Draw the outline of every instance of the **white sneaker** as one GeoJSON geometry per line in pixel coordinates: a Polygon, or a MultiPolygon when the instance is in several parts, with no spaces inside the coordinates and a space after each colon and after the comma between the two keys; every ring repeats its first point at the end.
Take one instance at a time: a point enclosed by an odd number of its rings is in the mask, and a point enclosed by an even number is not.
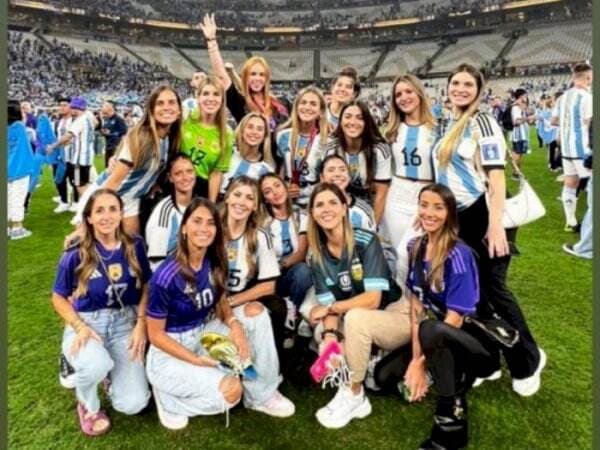
{"type": "Polygon", "coordinates": [[[543,349],[539,348],[540,355],[540,359],[539,364],[537,368],[533,374],[529,377],[522,379],[513,379],[512,384],[513,390],[518,394],[525,397],[531,396],[535,394],[539,389],[541,384],[541,373],[547,362],[547,358],[545,353],[543,349]]]}
{"type": "Polygon", "coordinates": [[[32,235],[32,232],[22,227],[18,228],[16,228],[12,230],[10,237],[13,240],[17,240],[21,239],[26,238],[32,235]]]}
{"type": "Polygon", "coordinates": [[[165,410],[162,405],[157,391],[153,385],[152,389],[155,402],[160,422],[166,428],[173,430],[177,430],[185,428],[188,425],[189,419],[186,415],[179,415],[170,413],[165,410]]]}
{"type": "Polygon", "coordinates": [[[60,196],[54,196],[53,198],[52,196],[52,201],[56,203],[60,203],[61,201],[61,200],[60,196]]]}
{"type": "Polygon", "coordinates": [[[563,182],[565,177],[565,175],[563,174],[561,174],[557,176],[555,180],[558,182],[563,182]]]}
{"type": "Polygon", "coordinates": [[[279,391],[275,391],[274,395],[268,400],[261,405],[253,406],[248,406],[248,408],[275,417],[283,418],[292,416],[295,412],[295,406],[289,399],[282,395],[279,391]]]}
{"type": "Polygon", "coordinates": [[[302,337],[312,337],[313,333],[312,329],[309,324],[306,320],[302,319],[299,324],[298,327],[297,334],[302,337]]]}
{"type": "Polygon", "coordinates": [[[78,204],[74,202],[75,203],[71,203],[71,205],[69,207],[68,211],[75,213],[77,212],[78,208],[78,204]]]}
{"type": "Polygon", "coordinates": [[[61,213],[69,211],[69,205],[66,203],[64,203],[60,202],[57,207],[52,211],[55,213],[61,213]]]}
{"type": "Polygon", "coordinates": [[[502,374],[501,370],[499,369],[487,377],[480,378],[476,378],[474,382],[473,383],[472,387],[477,387],[481,385],[484,381],[492,381],[500,379],[502,374]]]}
{"type": "Polygon", "coordinates": [[[332,400],[324,407],[319,409],[315,415],[320,424],[327,428],[334,429],[341,428],[347,425],[353,418],[364,418],[371,414],[372,408],[368,399],[364,393],[364,390],[361,386],[361,393],[357,395],[354,394],[349,386],[342,385],[338,389],[338,391],[332,400]]]}
{"type": "Polygon", "coordinates": [[[80,222],[77,217],[77,215],[76,215],[70,220],[69,224],[70,222],[70,224],[75,226],[79,224],[80,222]]]}

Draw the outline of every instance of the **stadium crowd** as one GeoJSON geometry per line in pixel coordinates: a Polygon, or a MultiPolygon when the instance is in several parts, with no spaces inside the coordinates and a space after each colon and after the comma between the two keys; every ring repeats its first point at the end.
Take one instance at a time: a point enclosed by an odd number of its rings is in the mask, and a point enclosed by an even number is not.
{"type": "MultiPolygon", "coordinates": [[[[516,229],[503,225],[506,164],[518,180],[529,148],[529,125],[536,124],[541,146],[549,148],[549,168],[564,170],[563,202],[567,232],[581,232],[581,242],[563,249],[576,257],[591,258],[591,205],[580,227],[575,211],[579,191],[589,179],[592,66],[585,63],[574,65],[571,83],[560,95],[543,96],[538,106],[527,95],[537,86],[516,87],[505,100],[486,89],[484,75],[474,66],[460,63],[448,76],[443,97],[431,98],[422,82],[412,74],[400,74],[385,91],[370,87],[366,95],[355,67],[341,67],[328,85],[272,89],[270,64],[261,57],[248,57],[238,74],[224,65],[214,16],[205,15],[201,23],[212,73],[196,72],[189,84],[193,94],[184,100],[172,83],[155,86],[155,75],[167,69],[74,50],[64,43],[52,42],[52,48],[10,33],[9,172],[9,237],[15,241],[32,235],[24,226],[26,197],[34,191],[42,162],[51,163],[58,196],[56,213],[74,212],[72,233],[67,236],[53,289],[52,304],[65,323],[60,370],[61,384],[76,391],[78,424],[85,435],[96,436],[110,431],[111,419],[102,408],[97,386],[103,385],[114,409],[130,416],[141,412],[153,396],[161,424],[168,429],[184,429],[193,416],[227,413],[240,402],[248,409],[279,418],[293,416],[296,406],[279,391],[280,383],[309,373],[313,380],[336,386],[336,395],[314,415],[325,428],[341,428],[372,413],[368,392],[399,393],[410,403],[435,394],[432,430],[420,449],[458,449],[468,445],[468,394],[471,389],[500,377],[504,360],[516,394],[527,398],[539,391],[546,357],[508,285],[507,272],[516,247],[516,229]],[[96,116],[91,109],[103,97],[83,96],[90,91],[145,97],[145,106],[136,119],[119,117],[112,102],[104,101],[96,116]],[[108,151],[102,173],[94,174],[94,157],[102,151],[99,140],[108,151]],[[36,113],[33,99],[53,103],[50,112],[36,113]]],[[[125,2],[116,2],[123,14],[133,14],[125,2]]]]}

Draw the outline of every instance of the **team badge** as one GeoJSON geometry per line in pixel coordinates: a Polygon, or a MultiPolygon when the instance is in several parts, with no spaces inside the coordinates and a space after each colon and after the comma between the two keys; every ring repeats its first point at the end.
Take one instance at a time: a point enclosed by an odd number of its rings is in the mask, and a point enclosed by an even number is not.
{"type": "Polygon", "coordinates": [[[352,278],[356,281],[362,281],[363,277],[363,268],[361,263],[356,263],[351,266],[351,272],[352,278]]]}
{"type": "Polygon", "coordinates": [[[115,281],[115,282],[122,278],[123,272],[121,264],[117,263],[115,264],[110,264],[108,267],[108,274],[111,280],[115,281]]]}
{"type": "Polygon", "coordinates": [[[349,291],[352,287],[350,275],[349,275],[348,271],[345,271],[340,273],[338,278],[339,280],[341,290],[345,291],[349,291]]]}
{"type": "Polygon", "coordinates": [[[231,262],[232,262],[236,261],[237,257],[237,248],[233,247],[228,247],[227,252],[228,261],[231,262]]]}
{"type": "Polygon", "coordinates": [[[298,149],[296,154],[298,158],[303,159],[305,156],[307,152],[307,150],[305,146],[303,146],[298,149]]]}

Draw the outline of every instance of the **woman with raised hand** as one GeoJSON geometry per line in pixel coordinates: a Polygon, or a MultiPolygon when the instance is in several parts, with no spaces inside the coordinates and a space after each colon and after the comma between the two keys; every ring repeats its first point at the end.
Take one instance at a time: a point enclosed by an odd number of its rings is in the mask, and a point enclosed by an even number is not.
{"type": "Polygon", "coordinates": [[[334,398],[316,413],[317,420],[326,428],[342,428],[354,418],[364,418],[371,413],[371,405],[364,392],[363,386],[373,345],[386,350],[393,350],[407,343],[410,336],[409,303],[401,299],[402,293],[392,278],[379,241],[374,233],[359,229],[352,229],[348,216],[347,198],[337,185],[330,183],[318,184],[310,197],[309,210],[308,240],[311,254],[310,262],[315,288],[315,298],[306,300],[300,311],[315,328],[315,337],[322,342],[320,348],[320,358],[324,358],[334,340],[342,344],[344,362],[331,375],[329,379],[338,381],[338,390],[334,398]]]}
{"type": "Polygon", "coordinates": [[[199,83],[197,91],[197,108],[193,110],[182,124],[182,152],[190,156],[196,170],[197,179],[194,191],[195,195],[208,198],[212,201],[216,201],[223,179],[224,174],[229,170],[233,149],[234,133],[227,124],[226,109],[223,84],[218,79],[212,76],[207,76],[199,83]]]}
{"type": "Polygon", "coordinates": [[[270,323],[266,309],[258,303],[250,302],[232,312],[226,296],[227,262],[224,238],[220,217],[213,203],[203,198],[194,198],[183,215],[175,254],[168,257],[153,275],[150,286],[150,299],[148,305],[148,335],[151,343],[146,368],[153,391],[161,424],[170,429],[186,428],[190,416],[219,414],[227,411],[238,403],[243,395],[245,407],[277,417],[286,417],[294,414],[294,405],[276,390],[280,382],[279,366],[270,323]],[[212,332],[228,336],[234,343],[242,360],[251,359],[257,374],[256,380],[243,380],[218,368],[218,362],[207,354],[200,341],[203,334],[212,332]]]}
{"type": "MultiPolygon", "coordinates": [[[[506,194],[505,177],[506,144],[502,130],[492,115],[479,111],[480,100],[484,91],[484,78],[480,71],[468,64],[461,64],[449,75],[447,93],[452,106],[453,117],[447,127],[447,131],[434,147],[433,158],[436,181],[448,187],[456,198],[458,207],[459,237],[477,253],[481,300],[478,305],[478,313],[487,318],[495,312],[519,332],[519,342],[511,348],[502,349],[512,378],[513,390],[521,396],[529,396],[536,393],[541,383],[540,374],[546,363],[546,354],[537,345],[528,327],[524,316],[515,298],[506,285],[506,279],[510,258],[510,249],[506,231],[502,225],[502,218],[506,194]]],[[[497,370],[493,375],[494,380],[501,376],[499,360],[497,370]]]]}
{"type": "Polygon", "coordinates": [[[345,66],[339,71],[333,79],[331,85],[331,98],[327,110],[327,119],[329,127],[329,131],[332,132],[338,127],[341,110],[343,106],[357,99],[360,94],[361,87],[357,71],[353,66],[345,66]]]}
{"type": "Polygon", "coordinates": [[[142,238],[129,235],[123,227],[123,202],[113,190],[103,188],[95,190],[89,197],[83,211],[82,238],[78,244],[66,250],[60,261],[53,291],[52,302],[55,310],[66,323],[62,345],[63,353],[75,372],[73,377],[77,401],[77,411],[82,432],[90,437],[107,433],[111,426],[110,418],[100,408],[98,386],[103,383],[114,409],[127,415],[138,414],[147,404],[150,396],[143,363],[146,344],[145,309],[148,295],[147,286],[151,273],[142,238]]]}
{"type": "Polygon", "coordinates": [[[290,119],[279,128],[276,135],[278,157],[281,162],[280,174],[288,184],[289,195],[295,205],[305,209],[313,186],[318,182],[318,169],[327,140],[328,131],[326,115],[326,104],[322,92],[314,86],[310,86],[301,90],[295,98],[290,119]]]}
{"type": "Polygon", "coordinates": [[[348,205],[348,214],[352,228],[361,228],[375,233],[377,228],[372,207],[365,201],[347,192],[350,181],[350,175],[348,165],[346,161],[343,157],[336,154],[331,154],[325,158],[321,164],[321,173],[320,178],[321,182],[331,183],[335,184],[343,191],[346,196],[348,205]]]}
{"type": "MultiPolygon", "coordinates": [[[[75,218],[76,224],[82,222],[82,210],[95,190],[106,188],[115,190],[123,201],[123,228],[130,233],[140,233],[139,215],[141,199],[152,191],[165,167],[169,157],[178,152],[180,144],[181,112],[181,101],[176,91],[170,86],[160,85],[151,92],[146,103],[143,116],[124,138],[116,151],[114,165],[99,175],[94,183],[89,186],[80,201],[80,209],[75,218]]],[[[83,232],[80,225],[77,231],[68,237],[67,241],[83,232]]]]}
{"type": "Polygon", "coordinates": [[[342,106],[340,114],[340,121],[327,145],[325,156],[335,153],[343,157],[346,161],[350,170],[351,181],[347,191],[351,193],[373,205],[375,217],[378,224],[383,214],[387,192],[391,178],[391,153],[390,148],[379,131],[366,104],[360,101],[352,101],[342,106]]]}
{"type": "Polygon", "coordinates": [[[228,172],[224,174],[222,184],[221,182],[220,196],[224,195],[230,183],[234,180],[243,175],[247,176],[257,181],[264,175],[275,171],[275,163],[272,157],[270,135],[268,128],[268,123],[265,117],[259,113],[251,112],[244,117],[236,128],[235,137],[235,150],[233,154],[228,172]]]}
{"type": "Polygon", "coordinates": [[[194,187],[196,180],[196,172],[189,156],[178,152],[167,164],[167,179],[169,183],[169,195],[160,201],[154,208],[148,220],[145,230],[146,241],[148,246],[148,255],[153,271],[169,255],[174,252],[177,244],[177,238],[182,216],[185,210],[192,200],[194,187]]]}
{"type": "Polygon", "coordinates": [[[237,91],[226,69],[225,64],[219,50],[216,36],[217,30],[214,14],[206,14],[200,26],[206,40],[210,60],[213,71],[223,84],[226,92],[227,107],[238,124],[247,112],[257,112],[262,114],[268,119],[270,132],[274,132],[277,126],[288,118],[288,113],[284,104],[271,93],[270,85],[271,79],[271,69],[264,58],[255,56],[248,59],[242,67],[240,76],[242,92],[237,91]]]}
{"type": "Polygon", "coordinates": [[[276,295],[282,298],[288,297],[298,310],[312,284],[311,274],[306,262],[306,258],[308,246],[306,236],[307,216],[303,210],[294,210],[285,183],[281,177],[273,172],[260,177],[259,186],[261,197],[261,202],[266,212],[264,226],[269,231],[275,253],[278,261],[281,274],[276,280],[275,291],[276,295]]]}
{"type": "Polygon", "coordinates": [[[257,301],[267,307],[270,314],[276,346],[281,359],[282,355],[285,323],[287,315],[287,307],[284,300],[276,295],[276,281],[280,274],[279,266],[269,232],[261,227],[263,220],[261,212],[258,184],[252,179],[246,176],[241,176],[232,182],[226,191],[221,214],[229,268],[227,285],[228,295],[227,300],[234,309],[252,301],[257,301]]]}

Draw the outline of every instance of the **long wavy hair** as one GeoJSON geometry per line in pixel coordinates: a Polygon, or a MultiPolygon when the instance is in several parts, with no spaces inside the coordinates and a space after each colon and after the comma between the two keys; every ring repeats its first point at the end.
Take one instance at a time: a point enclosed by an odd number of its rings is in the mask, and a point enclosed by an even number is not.
{"type": "Polygon", "coordinates": [[[254,56],[246,60],[241,70],[240,75],[242,94],[245,98],[248,111],[260,112],[269,118],[274,115],[273,108],[282,113],[287,112],[284,105],[276,98],[271,93],[271,87],[272,71],[268,63],[263,57],[258,56],[254,56]],[[249,84],[250,72],[253,65],[259,63],[265,71],[265,84],[262,91],[264,99],[264,108],[258,104],[254,97],[254,93],[250,91],[249,84]]]}
{"type": "Polygon", "coordinates": [[[349,207],[347,198],[343,191],[336,185],[332,183],[319,183],[313,190],[309,199],[308,214],[307,238],[309,247],[312,257],[318,265],[323,266],[323,247],[327,242],[327,237],[325,233],[318,224],[313,216],[313,210],[316,198],[319,194],[326,191],[330,191],[339,199],[342,204],[346,206],[346,213],[343,219],[343,230],[346,254],[351,255],[355,245],[353,229],[348,214],[349,207]]]}
{"type": "MultiPolygon", "coordinates": [[[[213,76],[208,76],[202,80],[198,87],[197,93],[198,93],[197,101],[204,87],[209,86],[213,86],[220,94],[222,101],[220,106],[216,114],[216,119],[215,121],[219,135],[219,142],[220,158],[222,158],[226,155],[227,137],[228,131],[225,92],[223,85],[217,77],[213,76]]],[[[202,113],[198,105],[197,116],[193,114],[186,120],[192,120],[200,122],[203,120],[202,113]]]]}
{"type": "Polygon", "coordinates": [[[395,99],[395,91],[398,84],[402,82],[410,85],[418,96],[419,100],[419,122],[424,125],[432,129],[435,127],[435,120],[431,111],[431,107],[423,86],[420,80],[415,76],[411,74],[405,74],[397,77],[394,81],[391,89],[390,112],[387,126],[384,132],[384,136],[389,143],[393,143],[396,139],[400,124],[406,122],[406,115],[397,105],[395,99]]]}
{"type": "MultiPolygon", "coordinates": [[[[258,183],[260,195],[260,202],[262,206],[264,211],[263,216],[265,219],[263,223],[265,224],[274,218],[273,208],[271,204],[267,202],[264,195],[262,190],[264,182],[269,178],[279,180],[286,189],[287,193],[287,186],[283,178],[279,174],[273,173],[266,173],[260,177],[258,183]]],[[[287,195],[285,206],[286,214],[290,217],[294,217],[293,210],[293,206],[291,198],[287,195]]]]}
{"type": "Polygon", "coordinates": [[[178,264],[180,272],[186,282],[192,286],[196,286],[196,281],[194,273],[189,261],[190,257],[189,240],[183,232],[184,225],[186,225],[192,214],[197,209],[202,207],[207,209],[210,213],[214,221],[216,229],[215,237],[212,243],[207,249],[205,257],[209,259],[212,277],[212,283],[217,292],[217,298],[220,298],[225,291],[228,271],[227,258],[225,248],[223,228],[217,208],[214,203],[205,198],[199,197],[194,197],[191,203],[186,209],[183,215],[177,238],[177,245],[175,253],[175,259],[178,264]]]}
{"type": "Polygon", "coordinates": [[[146,164],[148,160],[153,159],[156,161],[160,161],[160,139],[157,128],[157,122],[154,116],[154,111],[158,97],[163,91],[169,91],[175,94],[177,100],[179,111],[179,116],[175,122],[171,124],[167,135],[169,139],[169,157],[174,154],[180,149],[180,136],[182,103],[179,95],[175,89],[168,85],[160,85],[152,90],[146,102],[143,115],[139,122],[131,128],[119,146],[117,153],[121,152],[125,145],[128,145],[132,157],[133,167],[138,168],[146,164]]]}
{"type": "Polygon", "coordinates": [[[243,159],[246,159],[248,152],[248,146],[243,138],[243,132],[249,121],[253,118],[258,118],[263,122],[265,129],[265,134],[258,150],[262,157],[263,161],[267,163],[275,169],[275,164],[271,150],[271,141],[268,121],[264,115],[257,112],[250,112],[244,116],[236,128],[235,133],[236,144],[238,151],[243,159]]]}
{"type": "Polygon", "coordinates": [[[447,166],[463,135],[472,117],[477,113],[484,89],[485,81],[482,73],[472,65],[468,64],[460,64],[448,77],[448,86],[451,82],[453,77],[459,73],[467,73],[475,79],[477,87],[477,94],[472,103],[462,110],[458,119],[447,133],[442,138],[439,145],[439,149],[438,160],[443,167],[447,166]]]}
{"type": "Polygon", "coordinates": [[[361,112],[362,118],[364,122],[364,128],[361,137],[361,151],[365,154],[367,177],[367,183],[370,187],[374,176],[375,146],[386,142],[379,130],[366,104],[359,100],[354,100],[344,105],[340,112],[340,119],[337,127],[332,135],[333,139],[330,144],[335,148],[336,153],[342,156],[347,153],[349,144],[343,130],[342,123],[344,112],[350,107],[358,107],[361,112]]]}
{"type": "MultiPolygon", "coordinates": [[[[75,268],[75,275],[78,281],[77,287],[74,293],[74,298],[79,298],[87,293],[89,280],[94,272],[98,269],[100,262],[98,258],[99,255],[96,246],[97,242],[93,225],[88,220],[91,216],[96,200],[103,195],[110,195],[118,200],[120,211],[123,212],[123,201],[114,190],[106,188],[100,188],[91,195],[86,204],[83,211],[83,236],[80,242],[79,247],[80,264],[75,268]]],[[[134,238],[124,230],[122,219],[117,229],[115,237],[123,246],[123,253],[128,264],[135,274],[136,280],[136,288],[141,289],[142,272],[141,267],[136,255],[134,238]]]]}
{"type": "MultiPolygon", "coordinates": [[[[457,207],[456,200],[451,190],[442,184],[432,183],[423,187],[419,194],[419,203],[424,192],[432,192],[440,196],[447,210],[447,217],[445,222],[442,227],[439,237],[433,249],[433,253],[431,259],[431,271],[427,281],[434,287],[437,292],[441,292],[444,275],[444,268],[445,262],[451,251],[455,246],[459,239],[458,234],[459,229],[457,207]]],[[[413,266],[421,248],[427,241],[427,234],[417,238],[410,256],[413,266]]]]}
{"type": "Polygon", "coordinates": [[[243,235],[245,238],[247,263],[250,277],[252,277],[256,271],[257,263],[256,253],[257,249],[257,231],[263,221],[260,212],[260,196],[257,182],[248,176],[242,175],[231,182],[226,191],[221,207],[221,218],[224,238],[226,242],[233,240],[228,224],[229,208],[227,201],[235,189],[241,186],[248,186],[252,190],[256,204],[256,209],[248,217],[243,235]]]}

